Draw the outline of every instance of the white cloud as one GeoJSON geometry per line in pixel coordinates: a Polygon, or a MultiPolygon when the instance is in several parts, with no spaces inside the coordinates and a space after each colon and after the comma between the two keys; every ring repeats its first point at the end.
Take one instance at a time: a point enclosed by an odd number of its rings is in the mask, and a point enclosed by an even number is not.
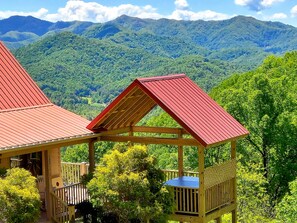
{"type": "Polygon", "coordinates": [[[2,19],[10,17],[15,15],[26,16],[32,16],[38,18],[40,18],[44,16],[48,13],[48,10],[44,8],[39,9],[38,11],[34,12],[30,12],[14,11],[0,11],[0,19],[2,19]]]}
{"type": "Polygon", "coordinates": [[[245,6],[252,10],[257,11],[259,11],[270,7],[277,3],[285,1],[286,0],[236,0],[234,1],[236,5],[245,6]]]}
{"type": "Polygon", "coordinates": [[[59,21],[72,21],[77,20],[81,21],[104,22],[112,20],[124,14],[130,16],[142,18],[149,18],[153,19],[166,18],[180,20],[220,20],[227,19],[231,17],[226,14],[215,12],[210,10],[195,12],[189,10],[189,5],[187,0],[175,0],[175,4],[176,8],[170,15],[162,15],[156,12],[158,10],[150,5],[143,6],[139,6],[130,4],[124,4],[117,6],[111,7],[105,6],[95,2],[85,2],[82,0],[68,0],[65,6],[58,9],[57,13],[48,13],[48,10],[43,8],[35,12],[0,11],[0,19],[7,18],[14,15],[20,15],[24,16],[31,15],[38,18],[54,22],[59,21]]]}
{"type": "Polygon", "coordinates": [[[118,6],[112,7],[107,7],[95,2],[86,2],[78,0],[69,0],[63,8],[59,8],[57,13],[53,14],[48,14],[43,18],[52,21],[59,21],[57,20],[70,21],[77,20],[84,21],[101,22],[105,22],[116,18],[124,14],[131,16],[142,18],[152,18],[154,19],[161,18],[161,15],[156,12],[156,9],[149,5],[142,7],[134,5],[128,4],[123,4],[118,6]]]}
{"type": "Polygon", "coordinates": [[[176,10],[167,18],[171,19],[180,20],[222,20],[230,18],[231,16],[221,13],[216,12],[209,10],[204,11],[196,12],[185,10],[176,10]]]}
{"type": "Polygon", "coordinates": [[[185,0],[175,0],[174,4],[175,4],[177,10],[187,10],[189,6],[188,2],[185,0]]]}
{"type": "Polygon", "coordinates": [[[290,13],[291,12],[292,17],[296,17],[297,15],[297,5],[296,5],[291,9],[290,13]]]}
{"type": "Polygon", "coordinates": [[[274,20],[285,19],[288,17],[286,14],[282,13],[276,13],[272,15],[271,18],[272,19],[274,20]]]}

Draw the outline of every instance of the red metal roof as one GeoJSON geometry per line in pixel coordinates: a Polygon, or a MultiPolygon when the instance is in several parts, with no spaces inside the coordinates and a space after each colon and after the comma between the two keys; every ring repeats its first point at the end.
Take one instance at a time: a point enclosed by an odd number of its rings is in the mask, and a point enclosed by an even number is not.
{"type": "Polygon", "coordinates": [[[134,125],[142,118],[156,105],[158,105],[169,114],[186,130],[205,147],[229,140],[239,138],[247,135],[248,131],[237,121],[213,100],[209,96],[184,74],[174,75],[158,77],[137,79],[88,125],[89,129],[95,131],[109,130],[134,125]]]}
{"type": "Polygon", "coordinates": [[[79,139],[93,136],[93,132],[85,128],[89,123],[89,121],[77,115],[59,107],[51,103],[41,90],[4,45],[0,41],[0,130],[0,152],[4,150],[8,150],[12,148],[18,148],[41,144],[64,142],[66,140],[79,139]]]}
{"type": "Polygon", "coordinates": [[[29,107],[22,109],[0,111],[0,151],[14,148],[30,146],[37,144],[44,144],[55,141],[59,142],[65,140],[89,136],[93,135],[93,132],[85,128],[89,123],[89,121],[71,112],[52,104],[41,106],[29,107]]]}
{"type": "Polygon", "coordinates": [[[32,79],[29,75],[22,67],[14,57],[0,41],[0,110],[17,108],[33,106],[42,105],[51,103],[50,101],[44,94],[32,79]]]}

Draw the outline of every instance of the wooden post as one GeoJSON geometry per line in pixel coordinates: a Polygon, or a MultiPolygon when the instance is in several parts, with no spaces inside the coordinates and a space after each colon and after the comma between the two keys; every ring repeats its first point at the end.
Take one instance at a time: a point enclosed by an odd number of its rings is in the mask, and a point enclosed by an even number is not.
{"type": "Polygon", "coordinates": [[[94,172],[95,168],[95,151],[94,147],[95,139],[91,139],[89,142],[89,173],[90,173],[94,172]]]}
{"type": "Polygon", "coordinates": [[[69,215],[69,219],[70,221],[68,222],[73,223],[75,223],[75,205],[69,205],[68,207],[69,215]]]}
{"type": "MultiPolygon", "coordinates": [[[[178,175],[179,177],[183,176],[183,146],[178,146],[178,175]]],[[[183,131],[179,130],[178,138],[182,138],[182,132],[183,131]]]]}
{"type": "Polygon", "coordinates": [[[204,223],[205,221],[205,190],[204,171],[204,158],[205,160],[204,153],[204,149],[202,146],[198,146],[198,162],[199,180],[199,199],[198,208],[200,223],[204,223]]]}
{"type": "MultiPolygon", "coordinates": [[[[130,126],[130,129],[128,133],[129,136],[133,136],[134,135],[132,126],[130,126]]],[[[129,146],[132,147],[134,144],[131,142],[129,142],[129,146]]]]}
{"type": "MultiPolygon", "coordinates": [[[[236,179],[236,174],[235,177],[233,181],[233,195],[234,201],[236,205],[234,210],[232,212],[232,223],[236,223],[237,221],[237,196],[236,179]]],[[[236,161],[236,141],[232,141],[231,144],[231,159],[235,159],[236,161]]]]}
{"type": "Polygon", "coordinates": [[[0,168],[2,168],[9,169],[10,167],[10,157],[5,157],[7,158],[0,158],[0,168]]]}
{"type": "Polygon", "coordinates": [[[82,162],[81,164],[80,162],[80,175],[83,176],[83,175],[87,174],[87,167],[86,162],[82,162]]]}
{"type": "Polygon", "coordinates": [[[52,202],[50,194],[51,190],[52,192],[51,181],[51,176],[50,161],[49,152],[50,151],[46,150],[44,152],[44,158],[45,176],[44,181],[45,179],[46,191],[45,195],[46,199],[46,208],[47,216],[48,220],[51,220],[52,214],[52,202]]]}

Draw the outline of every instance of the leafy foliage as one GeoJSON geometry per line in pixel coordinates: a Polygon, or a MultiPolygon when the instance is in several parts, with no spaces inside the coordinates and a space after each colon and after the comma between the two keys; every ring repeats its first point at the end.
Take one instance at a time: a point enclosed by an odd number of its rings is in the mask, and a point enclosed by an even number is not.
{"type": "Polygon", "coordinates": [[[296,178],[297,174],[296,153],[297,142],[295,138],[297,134],[297,124],[296,120],[297,116],[296,109],[297,97],[296,93],[297,81],[296,77],[297,71],[295,64],[297,57],[297,52],[288,53],[283,57],[269,56],[259,68],[255,70],[242,75],[235,75],[225,81],[213,90],[211,94],[215,100],[224,106],[226,110],[239,120],[250,131],[250,135],[239,145],[239,151],[243,156],[243,164],[247,166],[261,162],[262,174],[267,181],[266,188],[270,198],[271,205],[274,206],[285,194],[289,190],[288,183],[296,178]]]}
{"type": "Polygon", "coordinates": [[[94,178],[89,182],[88,187],[94,207],[102,207],[107,212],[111,212],[115,214],[119,217],[120,222],[127,222],[130,220],[137,219],[143,222],[147,222],[147,220],[151,219],[159,222],[166,219],[166,215],[171,213],[172,210],[173,198],[167,188],[163,187],[164,176],[160,169],[156,168],[154,158],[148,155],[147,148],[142,146],[133,146],[128,148],[122,144],[118,144],[113,151],[105,155],[101,161],[94,174],[94,178]]]}
{"type": "Polygon", "coordinates": [[[289,183],[290,192],[286,194],[282,200],[277,206],[276,211],[277,209],[277,218],[283,222],[293,223],[296,222],[297,216],[297,179],[295,179],[295,180],[289,183]]]}
{"type": "Polygon", "coordinates": [[[13,223],[17,222],[22,223],[28,223],[37,222],[40,212],[40,200],[39,193],[36,187],[36,182],[34,178],[29,171],[19,168],[8,169],[6,177],[2,179],[0,177],[0,221],[2,222],[13,223]]]}

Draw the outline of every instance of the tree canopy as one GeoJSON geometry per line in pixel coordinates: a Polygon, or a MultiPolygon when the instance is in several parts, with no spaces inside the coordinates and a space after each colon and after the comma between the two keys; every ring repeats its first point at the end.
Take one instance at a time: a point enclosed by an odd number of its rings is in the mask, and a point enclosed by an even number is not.
{"type": "Polygon", "coordinates": [[[24,169],[20,168],[15,168],[7,170],[7,175],[2,180],[0,177],[0,222],[15,223],[28,223],[37,222],[40,214],[40,206],[41,204],[38,189],[36,188],[36,184],[35,177],[32,176],[30,172],[24,169]]]}
{"type": "Polygon", "coordinates": [[[135,146],[127,147],[122,144],[118,144],[114,149],[103,157],[99,166],[95,169],[94,177],[87,186],[88,187],[92,202],[95,207],[102,207],[107,212],[111,212],[117,216],[120,222],[128,222],[132,220],[138,220],[141,222],[146,222],[150,219],[154,222],[161,222],[166,219],[166,215],[172,212],[173,197],[169,190],[163,185],[165,179],[161,170],[156,167],[154,158],[149,155],[145,146],[135,146]]]}
{"type": "Polygon", "coordinates": [[[234,75],[221,83],[218,87],[214,88],[211,93],[212,97],[218,102],[230,113],[250,131],[250,135],[239,144],[239,151],[243,156],[242,161],[244,165],[249,166],[253,164],[262,163],[259,170],[267,181],[266,189],[270,197],[270,203],[273,208],[289,190],[289,182],[294,180],[297,175],[297,165],[296,161],[297,153],[297,143],[296,139],[297,133],[297,69],[296,64],[297,56],[297,52],[290,52],[283,57],[269,56],[258,69],[241,75],[234,75]]]}

